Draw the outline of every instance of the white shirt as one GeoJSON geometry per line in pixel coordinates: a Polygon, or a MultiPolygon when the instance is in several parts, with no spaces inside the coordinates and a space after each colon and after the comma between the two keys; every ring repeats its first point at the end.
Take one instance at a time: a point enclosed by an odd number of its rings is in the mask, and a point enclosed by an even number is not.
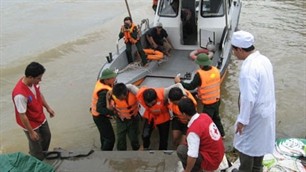
{"type": "Polygon", "coordinates": [[[245,125],[245,127],[240,136],[237,132],[234,138],[234,147],[241,152],[250,156],[262,156],[273,151],[275,140],[275,93],[273,72],[273,68],[268,58],[262,55],[257,51],[248,56],[244,61],[241,67],[241,70],[239,78],[240,98],[240,112],[238,115],[236,123],[239,122],[245,125]]]}
{"type": "MultiPolygon", "coordinates": [[[[17,94],[14,98],[15,106],[16,104],[16,108],[18,112],[19,113],[25,113],[27,109],[27,103],[28,101],[26,97],[21,94],[17,94]]],[[[34,95],[36,99],[37,98],[36,95],[36,91],[34,85],[34,83],[32,86],[28,86],[28,87],[34,95]]]]}
{"type": "MultiPolygon", "coordinates": [[[[26,113],[27,109],[28,98],[24,96],[21,94],[17,94],[14,98],[15,105],[18,112],[19,113],[26,113]]],[[[34,95],[36,100],[37,98],[37,96],[34,84],[32,86],[28,86],[28,87],[34,95]]],[[[46,122],[46,119],[42,122],[43,123],[35,128],[32,129],[35,130],[40,127],[40,126],[46,122]]],[[[28,130],[24,128],[23,128],[26,132],[28,130]]],[[[36,86],[39,87],[39,85],[36,86]]]]}
{"type": "MultiPolygon", "coordinates": [[[[188,150],[187,155],[194,158],[197,158],[199,153],[200,139],[200,137],[195,133],[194,132],[190,132],[187,136],[187,138],[188,150]]],[[[187,126],[189,128],[192,124],[200,115],[197,113],[195,115],[194,114],[188,123],[187,126]]]]}

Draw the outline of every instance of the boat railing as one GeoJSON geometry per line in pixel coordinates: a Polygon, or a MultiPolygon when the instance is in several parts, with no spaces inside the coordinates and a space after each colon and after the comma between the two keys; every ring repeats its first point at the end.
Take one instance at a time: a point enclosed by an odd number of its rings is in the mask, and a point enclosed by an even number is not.
{"type": "Polygon", "coordinates": [[[144,31],[149,29],[150,27],[149,19],[147,17],[146,19],[142,19],[141,22],[139,29],[142,31],[144,30],[144,31]],[[143,30],[142,27],[144,24],[145,26],[145,27],[143,30]]]}

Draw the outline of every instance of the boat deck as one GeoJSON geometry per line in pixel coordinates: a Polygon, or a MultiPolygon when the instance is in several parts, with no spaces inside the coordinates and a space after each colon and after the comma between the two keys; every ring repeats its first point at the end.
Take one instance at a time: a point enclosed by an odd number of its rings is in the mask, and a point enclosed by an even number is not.
{"type": "Polygon", "coordinates": [[[192,51],[182,50],[175,50],[172,52],[170,57],[166,57],[165,61],[161,63],[158,67],[158,70],[152,71],[153,72],[149,74],[149,77],[160,77],[174,77],[179,73],[183,74],[182,75],[187,72],[193,72],[197,67],[197,66],[189,56],[189,53],[192,51]]]}
{"type": "Polygon", "coordinates": [[[186,72],[191,73],[198,68],[198,65],[194,63],[192,59],[188,57],[191,51],[183,50],[173,50],[170,57],[166,57],[162,60],[158,61],[150,61],[147,67],[138,67],[134,68],[132,67],[119,74],[117,78],[118,82],[128,83],[128,81],[135,82],[141,78],[145,78],[142,84],[151,87],[166,87],[172,85],[174,77],[180,72],[182,78],[186,72]]]}
{"type": "Polygon", "coordinates": [[[182,50],[175,50],[171,52],[171,56],[170,57],[166,57],[165,61],[161,62],[152,72],[147,75],[142,85],[150,86],[155,87],[166,87],[171,85],[174,84],[174,77],[178,74],[180,73],[182,78],[186,72],[191,73],[198,68],[198,65],[194,63],[192,59],[189,56],[190,51],[182,50]]]}

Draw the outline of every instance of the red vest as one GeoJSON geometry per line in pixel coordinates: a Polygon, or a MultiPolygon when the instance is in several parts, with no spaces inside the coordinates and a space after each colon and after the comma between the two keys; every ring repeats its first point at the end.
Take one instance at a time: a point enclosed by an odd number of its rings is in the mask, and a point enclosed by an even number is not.
{"type": "Polygon", "coordinates": [[[224,154],[224,147],[220,132],[210,117],[206,114],[202,113],[192,124],[188,129],[187,132],[187,137],[190,132],[193,132],[197,134],[200,138],[200,142],[199,151],[203,158],[203,160],[201,166],[203,169],[209,171],[216,170],[221,162],[223,158],[224,154]]]}
{"type": "Polygon", "coordinates": [[[157,94],[157,102],[154,106],[150,107],[147,106],[143,98],[143,92],[148,88],[144,87],[141,87],[143,88],[140,88],[137,94],[137,99],[138,99],[140,104],[145,108],[145,111],[143,117],[149,120],[149,123],[153,118],[154,122],[154,125],[157,125],[166,122],[170,120],[170,116],[168,108],[166,102],[165,104],[164,92],[164,88],[154,88],[157,94]]]}
{"type": "Polygon", "coordinates": [[[17,124],[23,128],[26,129],[22,122],[21,123],[20,115],[17,110],[15,103],[14,98],[16,95],[20,94],[27,98],[27,106],[26,115],[29,121],[32,128],[35,129],[41,125],[43,124],[43,123],[46,119],[45,115],[43,111],[43,104],[40,92],[39,87],[38,85],[34,85],[36,93],[37,98],[35,98],[35,96],[29,88],[22,81],[22,79],[20,79],[13,90],[12,95],[13,103],[14,101],[16,120],[17,124]]]}

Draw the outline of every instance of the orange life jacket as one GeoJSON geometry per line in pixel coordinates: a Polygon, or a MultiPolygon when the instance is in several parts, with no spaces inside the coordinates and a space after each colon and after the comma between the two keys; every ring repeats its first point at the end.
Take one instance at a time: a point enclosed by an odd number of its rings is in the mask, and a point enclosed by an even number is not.
{"type": "Polygon", "coordinates": [[[91,111],[91,112],[93,116],[98,116],[100,115],[99,112],[97,112],[96,108],[98,100],[98,93],[103,90],[108,90],[108,91],[112,89],[111,87],[107,85],[100,82],[100,81],[99,79],[96,83],[92,96],[91,111]]]}
{"type": "Polygon", "coordinates": [[[212,104],[220,100],[220,81],[221,83],[220,77],[220,73],[218,69],[216,67],[212,66],[211,70],[207,71],[201,70],[201,69],[197,71],[199,73],[201,81],[201,85],[198,89],[198,96],[202,103],[205,104],[212,104]]]}
{"type": "MultiPolygon", "coordinates": [[[[187,124],[187,122],[188,122],[186,117],[180,112],[178,105],[171,102],[170,102],[168,107],[169,109],[170,110],[175,113],[175,114],[183,124],[187,124]]],[[[195,98],[193,96],[189,91],[185,90],[186,94],[186,96],[192,100],[195,106],[196,108],[197,106],[197,102],[195,98]]]]}
{"type": "Polygon", "coordinates": [[[133,22],[131,28],[128,29],[124,31],[124,39],[125,43],[131,42],[129,43],[136,44],[138,42],[139,38],[138,36],[137,39],[133,38],[131,34],[132,33],[134,32],[135,26],[137,29],[137,27],[133,22]]]}
{"type": "Polygon", "coordinates": [[[128,92],[127,99],[125,100],[121,100],[117,99],[114,95],[112,96],[115,104],[115,108],[117,111],[118,116],[123,120],[124,119],[131,119],[132,116],[136,116],[138,113],[139,108],[138,106],[138,102],[136,96],[130,92],[128,92]]]}
{"type": "Polygon", "coordinates": [[[159,60],[163,59],[163,55],[164,57],[163,53],[157,50],[151,49],[143,49],[146,55],[147,55],[147,59],[150,60],[159,60]]]}
{"type": "Polygon", "coordinates": [[[156,104],[151,107],[148,107],[145,103],[144,99],[143,98],[143,92],[149,88],[144,87],[140,88],[136,96],[139,102],[145,109],[145,111],[143,117],[147,119],[150,123],[153,118],[154,122],[154,126],[166,122],[170,120],[170,116],[169,111],[167,105],[167,101],[165,101],[164,92],[164,88],[152,88],[156,91],[157,95],[157,100],[156,104]]]}

